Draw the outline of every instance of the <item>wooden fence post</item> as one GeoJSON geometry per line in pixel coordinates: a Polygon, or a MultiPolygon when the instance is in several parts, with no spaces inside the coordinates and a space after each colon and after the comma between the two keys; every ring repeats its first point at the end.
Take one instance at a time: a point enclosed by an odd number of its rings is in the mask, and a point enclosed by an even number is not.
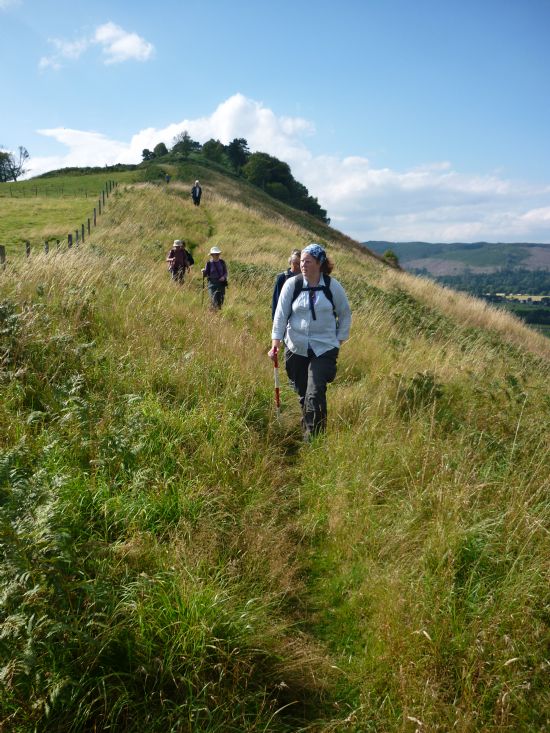
{"type": "Polygon", "coordinates": [[[49,244],[48,240],[45,240],[44,245],[44,250],[47,255],[49,252],[49,244]]]}
{"type": "Polygon", "coordinates": [[[90,218],[88,218],[87,221],[87,227],[88,235],[90,235],[91,227],[90,222],[90,218]]]}
{"type": "Polygon", "coordinates": [[[98,214],[101,215],[101,197],[98,201],[98,214]]]}
{"type": "Polygon", "coordinates": [[[85,226],[82,222],[81,227],[81,239],[83,243],[85,240],[85,226]]]}
{"type": "Polygon", "coordinates": [[[93,213],[93,222],[94,228],[97,224],[97,212],[95,207],[94,206],[93,213]]]}
{"type": "Polygon", "coordinates": [[[103,204],[105,207],[105,190],[102,190],[102,194],[103,204]]]}
{"type": "Polygon", "coordinates": [[[4,245],[0,245],[0,265],[5,268],[6,256],[5,247],[4,245]]]}
{"type": "Polygon", "coordinates": [[[29,257],[31,252],[31,248],[30,241],[27,240],[25,244],[26,246],[26,256],[29,257]]]}
{"type": "Polygon", "coordinates": [[[76,238],[75,236],[75,245],[79,245],[79,231],[77,228],[75,231],[76,238]]]}
{"type": "Polygon", "coordinates": [[[70,232],[68,235],[68,247],[69,249],[72,248],[73,242],[72,234],[70,232]]]}

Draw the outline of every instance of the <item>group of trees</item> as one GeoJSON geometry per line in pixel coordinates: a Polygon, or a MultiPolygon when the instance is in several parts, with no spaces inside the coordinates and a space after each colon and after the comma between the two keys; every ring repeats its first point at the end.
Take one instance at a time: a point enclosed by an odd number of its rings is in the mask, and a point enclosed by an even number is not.
{"type": "Polygon", "coordinates": [[[11,153],[0,149],[0,183],[12,181],[16,181],[20,177],[26,172],[25,164],[29,157],[29,153],[23,146],[19,146],[17,153],[11,153]]]}
{"type": "Polygon", "coordinates": [[[146,148],[142,152],[143,161],[150,161],[168,156],[177,160],[186,159],[192,154],[198,154],[206,159],[217,163],[239,173],[247,161],[250,155],[247,142],[244,138],[236,138],[226,146],[218,140],[211,139],[202,144],[192,139],[186,130],[174,137],[170,150],[163,141],[159,143],[151,150],[146,148]]]}
{"type": "Polygon", "coordinates": [[[297,209],[305,211],[322,220],[328,222],[326,210],[321,207],[316,197],[310,196],[306,187],[295,179],[288,164],[266,153],[261,152],[251,153],[246,138],[236,138],[226,145],[215,139],[210,139],[202,145],[191,138],[188,132],[184,131],[175,137],[169,150],[164,142],[158,143],[152,150],[144,149],[142,153],[143,161],[152,161],[156,159],[168,160],[172,158],[176,160],[189,158],[191,154],[216,163],[245,178],[251,183],[261,188],[271,196],[297,209]]]}

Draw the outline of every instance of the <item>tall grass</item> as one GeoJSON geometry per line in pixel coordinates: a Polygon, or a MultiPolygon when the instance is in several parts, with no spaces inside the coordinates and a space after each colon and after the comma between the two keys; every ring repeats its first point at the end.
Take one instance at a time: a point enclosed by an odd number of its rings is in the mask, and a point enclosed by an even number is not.
{"type": "Polygon", "coordinates": [[[225,180],[217,189],[206,178],[204,205],[192,207],[187,185],[119,187],[93,240],[80,249],[13,264],[1,274],[0,337],[0,543],[4,560],[0,574],[0,727],[6,730],[235,731],[527,731],[548,729],[548,530],[550,458],[545,430],[550,416],[548,345],[526,328],[476,302],[388,269],[326,227],[324,239],[354,306],[353,336],[341,351],[338,380],[329,390],[329,434],[308,447],[299,445],[297,401],[285,387],[281,424],[273,416],[269,346],[271,282],[292,248],[320,236],[295,220],[280,221],[285,209],[247,205],[243,191],[225,180]],[[170,282],[163,257],[175,237],[188,239],[200,267],[212,243],[220,245],[230,269],[230,286],[222,313],[208,312],[197,272],[180,288],[170,282]]]}

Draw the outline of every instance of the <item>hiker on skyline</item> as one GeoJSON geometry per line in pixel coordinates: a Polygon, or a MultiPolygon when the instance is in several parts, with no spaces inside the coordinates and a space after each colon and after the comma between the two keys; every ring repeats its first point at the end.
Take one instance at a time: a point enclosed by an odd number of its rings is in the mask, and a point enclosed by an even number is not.
{"type": "Polygon", "coordinates": [[[300,264],[301,274],[287,280],[282,289],[275,313],[272,331],[272,345],[268,354],[272,361],[283,340],[286,346],[285,367],[292,386],[298,395],[302,409],[303,438],[305,442],[326,429],[327,415],[326,387],[336,377],[337,361],[340,345],[348,338],[351,322],[351,311],[345,291],[340,283],[329,276],[334,266],[318,243],[311,243],[302,250],[300,264]]]}
{"type": "Polygon", "coordinates": [[[172,249],[168,253],[166,260],[169,264],[169,270],[172,276],[172,279],[182,285],[183,285],[186,272],[190,269],[189,253],[187,251],[184,246],[184,241],[179,239],[174,240],[172,249]]]}
{"type": "Polygon", "coordinates": [[[195,206],[199,206],[200,204],[202,193],[202,189],[198,180],[196,180],[191,190],[192,199],[195,206]]]}
{"type": "Polygon", "coordinates": [[[221,309],[225,296],[225,290],[228,284],[227,279],[228,272],[226,264],[220,256],[222,251],[215,246],[210,249],[210,259],[202,270],[203,279],[206,276],[208,283],[208,289],[211,301],[211,308],[215,310],[221,309]]]}
{"type": "Polygon", "coordinates": [[[297,249],[293,249],[288,260],[289,268],[285,271],[280,273],[276,279],[272,299],[272,321],[274,317],[276,308],[283,286],[288,279],[300,273],[300,260],[301,250],[297,249]]]}

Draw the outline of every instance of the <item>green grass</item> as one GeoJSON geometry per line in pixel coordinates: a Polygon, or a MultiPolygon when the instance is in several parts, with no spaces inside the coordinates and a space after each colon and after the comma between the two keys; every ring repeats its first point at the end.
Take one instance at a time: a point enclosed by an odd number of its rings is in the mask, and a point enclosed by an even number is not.
{"type": "Polygon", "coordinates": [[[188,184],[120,186],[94,235],[81,250],[10,260],[0,279],[0,589],[0,725],[7,730],[103,731],[407,731],[510,732],[548,729],[548,544],[550,456],[545,430],[550,418],[548,342],[511,317],[475,300],[385,267],[326,227],[323,237],[354,307],[352,339],[342,348],[337,381],[329,388],[329,432],[308,447],[299,443],[299,414],[294,394],[284,385],[281,423],[274,417],[269,343],[271,286],[291,249],[317,236],[259,194],[204,169],[204,202],[198,210],[189,200],[188,184]],[[230,286],[223,312],[211,314],[201,302],[201,278],[194,272],[181,290],[169,281],[164,258],[176,235],[192,243],[198,268],[213,243],[220,244],[230,268],[230,286]]]}
{"type": "Polygon", "coordinates": [[[53,245],[59,239],[62,246],[66,245],[69,232],[75,237],[75,230],[85,224],[87,234],[87,219],[90,218],[93,226],[93,208],[99,209],[98,200],[109,179],[118,183],[132,180],[136,177],[136,173],[106,173],[86,176],[64,176],[56,178],[38,178],[21,182],[0,184],[0,244],[5,245],[7,258],[25,255],[25,241],[30,241],[32,251],[42,251],[46,239],[53,245]]]}

